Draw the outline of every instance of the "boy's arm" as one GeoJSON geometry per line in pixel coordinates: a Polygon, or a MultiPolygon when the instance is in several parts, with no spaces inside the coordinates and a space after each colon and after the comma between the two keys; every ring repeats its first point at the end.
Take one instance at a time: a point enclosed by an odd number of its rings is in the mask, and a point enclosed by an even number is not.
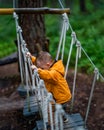
{"type": "Polygon", "coordinates": [[[34,63],[35,65],[36,57],[31,55],[31,57],[30,57],[32,61],[33,65],[34,63]]]}
{"type": "Polygon", "coordinates": [[[27,57],[31,57],[29,58],[31,59],[33,64],[35,63],[36,59],[36,57],[31,55],[30,51],[29,53],[28,51],[26,55],[27,57]]]}
{"type": "Polygon", "coordinates": [[[52,80],[56,81],[58,77],[58,72],[54,71],[56,70],[50,70],[52,71],[45,70],[38,68],[38,72],[41,79],[46,80],[52,80]]]}

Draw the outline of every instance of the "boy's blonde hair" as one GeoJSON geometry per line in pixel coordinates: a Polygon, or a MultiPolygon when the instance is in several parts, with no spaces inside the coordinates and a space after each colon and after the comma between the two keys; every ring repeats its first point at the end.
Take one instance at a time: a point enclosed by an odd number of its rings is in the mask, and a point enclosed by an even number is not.
{"type": "Polygon", "coordinates": [[[38,55],[36,62],[38,61],[39,62],[45,63],[54,61],[52,60],[52,56],[47,52],[43,51],[41,51],[38,55]]]}

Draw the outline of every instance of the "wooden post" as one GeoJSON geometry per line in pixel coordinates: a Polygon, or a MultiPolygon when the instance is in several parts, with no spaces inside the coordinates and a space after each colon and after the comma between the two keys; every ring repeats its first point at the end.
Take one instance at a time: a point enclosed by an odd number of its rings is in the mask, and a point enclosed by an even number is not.
{"type": "Polygon", "coordinates": [[[13,14],[13,12],[16,12],[18,14],[59,14],[68,13],[69,14],[70,13],[70,9],[68,8],[62,9],[56,8],[52,8],[45,7],[41,8],[4,8],[0,9],[0,15],[4,15],[13,14]]]}

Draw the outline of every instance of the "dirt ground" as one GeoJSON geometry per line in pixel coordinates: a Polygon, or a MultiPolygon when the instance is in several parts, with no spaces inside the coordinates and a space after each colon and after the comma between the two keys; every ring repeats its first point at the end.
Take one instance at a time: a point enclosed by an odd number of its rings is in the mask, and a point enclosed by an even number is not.
{"type": "MultiPolygon", "coordinates": [[[[18,65],[17,63],[13,63],[8,65],[0,66],[0,130],[32,130],[35,126],[35,120],[39,119],[37,118],[39,117],[33,117],[27,118],[23,116],[23,113],[24,99],[20,97],[17,91],[17,89],[20,84],[20,80],[18,70],[18,65]]],[[[87,124],[88,130],[104,130],[104,82],[97,81],[95,87],[93,96],[87,121],[87,124]]],[[[77,79],[75,93],[75,99],[73,109],[73,113],[80,113],[84,120],[86,114],[87,106],[90,93],[93,80],[93,74],[89,76],[85,74],[79,73],[77,75],[77,79]]],[[[71,89],[72,89],[74,72],[73,70],[69,70],[67,78],[67,80],[71,89]]]]}

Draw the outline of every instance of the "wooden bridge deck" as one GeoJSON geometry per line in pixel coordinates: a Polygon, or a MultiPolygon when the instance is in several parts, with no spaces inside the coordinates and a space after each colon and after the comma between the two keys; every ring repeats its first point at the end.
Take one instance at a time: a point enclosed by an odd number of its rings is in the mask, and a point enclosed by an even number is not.
{"type": "MultiPolygon", "coordinates": [[[[74,114],[67,114],[68,118],[68,122],[66,123],[64,123],[64,130],[88,130],[85,126],[85,124],[82,117],[81,117],[80,113],[76,113],[74,114]]],[[[24,107],[23,114],[24,116],[37,115],[35,114],[39,113],[39,107],[35,96],[30,96],[30,98],[26,98],[25,102],[24,103],[24,107]]],[[[44,130],[43,120],[40,120],[36,121],[36,127],[32,130],[44,130]]]]}
{"type": "MultiPolygon", "coordinates": [[[[80,114],[78,113],[76,113],[74,114],[69,115],[68,113],[68,117],[69,121],[66,123],[64,123],[64,130],[87,130],[89,129],[85,128],[85,125],[83,120],[80,114]]],[[[44,128],[43,121],[41,120],[37,121],[36,122],[36,128],[32,129],[35,130],[44,130],[44,128]]]]}

